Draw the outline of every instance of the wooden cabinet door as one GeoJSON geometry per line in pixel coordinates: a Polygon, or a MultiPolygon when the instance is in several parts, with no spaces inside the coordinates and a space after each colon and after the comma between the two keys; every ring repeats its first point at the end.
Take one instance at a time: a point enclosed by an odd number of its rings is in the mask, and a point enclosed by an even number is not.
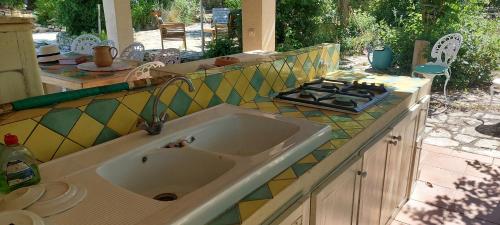
{"type": "Polygon", "coordinates": [[[300,201],[294,204],[275,220],[270,224],[272,225],[309,225],[310,202],[310,198],[306,198],[306,199],[300,201]]]}
{"type": "Polygon", "coordinates": [[[321,186],[317,190],[313,191],[311,198],[311,225],[351,225],[356,224],[357,206],[359,191],[357,190],[359,186],[359,177],[358,173],[361,169],[362,160],[360,158],[339,175],[336,177],[328,178],[325,184],[321,186]]]}
{"type": "Polygon", "coordinates": [[[358,225],[375,225],[380,223],[380,218],[382,197],[387,151],[387,142],[390,135],[386,135],[363,154],[363,170],[361,176],[360,200],[358,218],[358,225]]]}
{"type": "Polygon", "coordinates": [[[382,201],[381,219],[379,224],[386,224],[390,219],[392,215],[406,198],[408,188],[410,173],[410,165],[414,149],[415,133],[415,128],[416,120],[410,115],[402,120],[392,131],[388,143],[388,153],[387,158],[382,201]]]}

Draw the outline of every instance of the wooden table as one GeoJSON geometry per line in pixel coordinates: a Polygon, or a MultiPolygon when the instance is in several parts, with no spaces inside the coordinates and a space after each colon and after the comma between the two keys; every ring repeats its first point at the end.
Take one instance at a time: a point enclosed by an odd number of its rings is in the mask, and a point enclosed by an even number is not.
{"type": "Polygon", "coordinates": [[[39,65],[41,69],[41,79],[46,87],[46,91],[54,88],[47,87],[47,83],[49,85],[60,87],[66,89],[76,90],[80,89],[114,84],[124,82],[127,75],[133,68],[137,67],[141,63],[134,61],[127,61],[132,67],[132,69],[110,72],[94,72],[81,70],[77,68],[77,65],[61,65],[57,63],[40,63],[39,65]]]}

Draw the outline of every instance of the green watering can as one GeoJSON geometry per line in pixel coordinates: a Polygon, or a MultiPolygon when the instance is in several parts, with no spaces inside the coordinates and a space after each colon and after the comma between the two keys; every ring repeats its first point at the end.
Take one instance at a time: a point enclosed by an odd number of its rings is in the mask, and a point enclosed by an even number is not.
{"type": "Polygon", "coordinates": [[[389,68],[392,64],[393,54],[391,47],[385,46],[381,49],[378,49],[370,51],[369,50],[368,56],[368,60],[372,67],[378,70],[385,70],[389,68]]]}

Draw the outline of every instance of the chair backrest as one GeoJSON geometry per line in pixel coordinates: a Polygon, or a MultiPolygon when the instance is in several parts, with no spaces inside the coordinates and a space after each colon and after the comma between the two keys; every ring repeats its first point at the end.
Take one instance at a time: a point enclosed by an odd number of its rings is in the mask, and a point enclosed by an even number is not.
{"type": "Polygon", "coordinates": [[[72,38],[68,33],[64,32],[59,32],[58,34],[57,32],[56,39],[57,43],[61,52],[70,52],[73,39],[72,38]]]}
{"type": "Polygon", "coordinates": [[[74,39],[71,46],[71,51],[76,53],[88,55],[92,55],[93,54],[93,50],[92,48],[100,44],[101,40],[97,36],[90,34],[83,34],[74,39]]]}
{"type": "Polygon", "coordinates": [[[462,35],[458,33],[454,33],[443,36],[439,39],[435,44],[432,49],[431,53],[431,57],[436,58],[435,64],[437,64],[449,67],[451,63],[455,60],[462,43],[463,39],[462,35]]]}
{"type": "Polygon", "coordinates": [[[134,42],[128,46],[124,49],[120,55],[120,59],[121,58],[129,60],[142,61],[144,60],[145,51],[145,48],[143,44],[139,42],[134,42]]]}
{"type": "Polygon", "coordinates": [[[155,61],[151,62],[150,62],[143,64],[129,72],[125,80],[126,81],[131,81],[149,78],[151,78],[150,74],[150,70],[153,68],[157,68],[165,66],[165,64],[161,62],[155,61]]]}
{"type": "Polygon", "coordinates": [[[101,41],[100,44],[100,45],[105,46],[116,47],[115,42],[112,40],[103,40],[105,41],[101,41]]]}
{"type": "Polygon", "coordinates": [[[230,9],[228,8],[213,8],[212,11],[212,19],[213,25],[220,24],[227,24],[229,23],[229,19],[230,9]]]}
{"type": "Polygon", "coordinates": [[[185,35],[185,24],[183,23],[165,23],[160,25],[161,39],[179,38],[183,38],[185,35]]]}
{"type": "Polygon", "coordinates": [[[169,49],[164,49],[159,52],[155,59],[155,61],[159,61],[164,63],[165,65],[172,64],[177,64],[181,63],[181,58],[180,51],[179,49],[171,48],[167,48],[169,49]]]}

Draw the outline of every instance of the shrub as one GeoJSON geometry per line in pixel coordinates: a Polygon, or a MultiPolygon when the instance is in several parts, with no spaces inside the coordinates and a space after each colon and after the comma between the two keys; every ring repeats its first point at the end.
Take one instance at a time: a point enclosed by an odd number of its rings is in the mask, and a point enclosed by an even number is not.
{"type": "MultiPolygon", "coordinates": [[[[78,35],[82,33],[97,33],[98,26],[97,15],[97,4],[102,4],[102,0],[61,0],[57,6],[57,11],[60,12],[56,14],[56,19],[58,24],[65,27],[67,32],[72,35],[78,35]]],[[[103,19],[101,22],[102,27],[105,27],[105,22],[103,19]]],[[[102,11],[100,15],[105,15],[102,11]]]]}
{"type": "Polygon", "coordinates": [[[204,57],[208,58],[212,58],[222,56],[240,53],[242,52],[242,50],[241,46],[239,46],[237,42],[232,39],[223,37],[220,37],[215,40],[208,45],[208,49],[205,53],[204,57]]]}
{"type": "Polygon", "coordinates": [[[135,30],[144,30],[151,29],[156,27],[156,23],[155,18],[152,13],[155,11],[159,11],[163,13],[164,9],[168,8],[172,5],[172,0],[131,0],[132,23],[135,30]]]}
{"type": "Polygon", "coordinates": [[[241,0],[225,0],[224,3],[224,7],[229,8],[234,10],[235,9],[241,9],[241,0]]]}
{"type": "Polygon", "coordinates": [[[198,18],[200,12],[200,8],[199,3],[197,0],[174,0],[174,1],[171,6],[169,11],[168,20],[174,22],[181,22],[186,24],[190,24],[198,18]]]}
{"type": "Polygon", "coordinates": [[[1,0],[0,3],[0,7],[12,9],[20,9],[24,7],[24,0],[1,0]]]}
{"type": "Polygon", "coordinates": [[[56,9],[59,7],[57,7],[61,0],[40,0],[35,2],[35,9],[34,13],[36,16],[36,22],[44,26],[52,25],[56,25],[57,23],[56,19],[58,16],[59,11],[56,9]]]}

